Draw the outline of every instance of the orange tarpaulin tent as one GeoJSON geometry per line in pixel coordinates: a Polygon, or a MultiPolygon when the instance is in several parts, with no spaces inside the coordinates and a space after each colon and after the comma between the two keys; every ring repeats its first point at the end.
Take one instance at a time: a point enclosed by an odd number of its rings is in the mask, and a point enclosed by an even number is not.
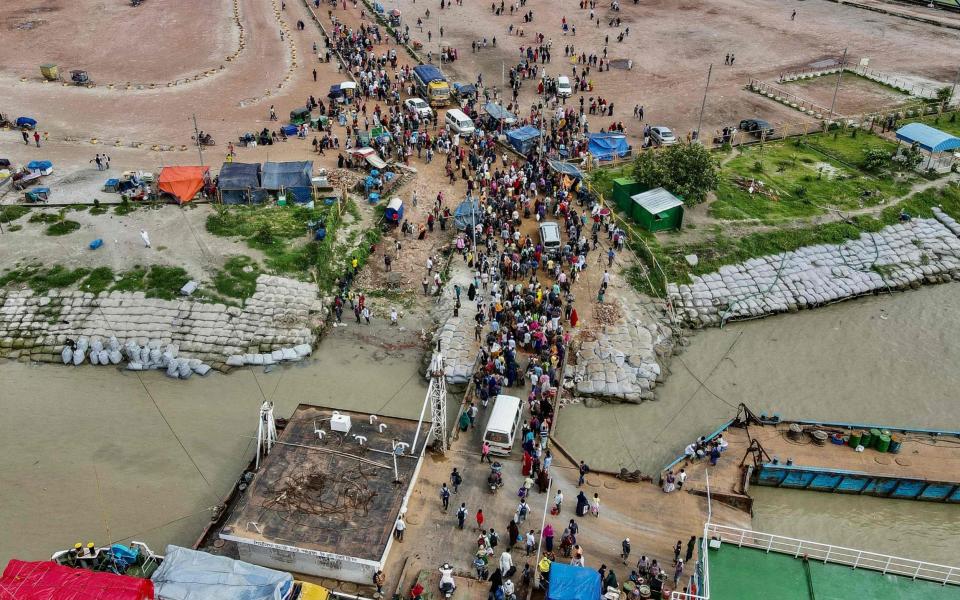
{"type": "Polygon", "coordinates": [[[37,562],[28,562],[11,559],[0,577],[0,599],[7,600],[154,600],[154,587],[151,580],[119,575],[103,572],[96,572],[59,565],[51,561],[37,562]]]}
{"type": "Polygon", "coordinates": [[[159,190],[175,197],[180,205],[192,200],[198,191],[204,187],[205,181],[209,176],[209,167],[201,166],[171,166],[162,168],[159,176],[158,183],[159,190]]]}

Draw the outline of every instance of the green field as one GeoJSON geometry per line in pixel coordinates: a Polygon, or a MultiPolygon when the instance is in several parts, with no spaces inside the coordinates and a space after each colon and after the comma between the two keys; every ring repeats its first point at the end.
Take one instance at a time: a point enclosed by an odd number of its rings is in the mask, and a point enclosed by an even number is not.
{"type": "Polygon", "coordinates": [[[871,174],[862,167],[866,151],[878,148],[893,154],[896,147],[895,143],[861,131],[854,137],[849,133],[840,132],[739,148],[735,157],[724,165],[716,195],[718,199],[710,205],[709,214],[713,218],[729,220],[758,219],[766,221],[781,221],[825,213],[828,209],[853,210],[876,205],[909,192],[911,183],[919,178],[915,175],[897,175],[887,168],[871,174]],[[751,183],[756,190],[767,190],[767,194],[758,192],[752,193],[743,188],[751,183]]]}

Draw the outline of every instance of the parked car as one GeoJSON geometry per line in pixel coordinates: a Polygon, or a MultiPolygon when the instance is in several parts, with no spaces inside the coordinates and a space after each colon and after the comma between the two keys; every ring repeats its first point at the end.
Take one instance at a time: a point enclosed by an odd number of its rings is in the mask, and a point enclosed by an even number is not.
{"type": "Polygon", "coordinates": [[[433,112],[429,104],[420,98],[409,98],[404,103],[404,105],[408,111],[422,118],[432,118],[433,112]]]}
{"type": "Polygon", "coordinates": [[[561,98],[566,98],[572,96],[572,89],[569,77],[565,76],[558,76],[556,86],[557,92],[557,96],[561,98]]]}
{"type": "Polygon", "coordinates": [[[662,146],[677,144],[677,139],[673,132],[668,127],[662,126],[653,126],[650,130],[651,139],[655,145],[662,146]]]}
{"type": "Polygon", "coordinates": [[[768,122],[760,119],[747,119],[740,121],[739,128],[742,131],[752,133],[758,137],[770,138],[774,134],[774,130],[768,122]]]}

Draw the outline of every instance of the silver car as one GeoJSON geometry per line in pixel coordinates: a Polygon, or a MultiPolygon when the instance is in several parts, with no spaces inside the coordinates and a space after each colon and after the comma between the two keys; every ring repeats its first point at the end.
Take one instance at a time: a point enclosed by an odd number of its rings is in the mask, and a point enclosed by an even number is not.
{"type": "Polygon", "coordinates": [[[661,146],[672,145],[677,143],[677,139],[673,132],[668,127],[662,126],[655,126],[650,128],[650,134],[654,144],[661,146]]]}
{"type": "Polygon", "coordinates": [[[418,115],[421,118],[432,118],[433,112],[429,105],[423,100],[419,98],[409,98],[404,103],[405,106],[410,113],[418,115]]]}

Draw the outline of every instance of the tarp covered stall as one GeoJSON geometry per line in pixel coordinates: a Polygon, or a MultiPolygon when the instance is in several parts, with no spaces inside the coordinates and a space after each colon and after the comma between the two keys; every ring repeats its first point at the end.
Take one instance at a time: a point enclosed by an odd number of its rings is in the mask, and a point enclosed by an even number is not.
{"type": "Polygon", "coordinates": [[[102,572],[98,572],[58,565],[52,561],[30,562],[11,559],[0,577],[0,598],[14,600],[154,600],[154,585],[150,580],[102,572]]]}
{"type": "Polygon", "coordinates": [[[469,199],[458,205],[454,212],[454,225],[459,230],[466,230],[468,231],[478,223],[482,221],[483,213],[478,201],[469,199]]]}
{"type": "Polygon", "coordinates": [[[960,148],[960,138],[925,124],[921,123],[910,123],[896,130],[896,138],[911,144],[916,143],[925,151],[933,153],[944,152],[960,148]]]}
{"type": "Polygon", "coordinates": [[[291,192],[297,202],[306,203],[312,199],[312,175],[313,161],[296,161],[294,162],[268,162],[264,163],[261,176],[263,189],[273,192],[291,192]]]}
{"type": "Polygon", "coordinates": [[[403,220],[404,214],[404,208],[402,200],[398,197],[393,197],[389,202],[385,210],[385,219],[392,224],[398,224],[403,220]]]}
{"type": "Polygon", "coordinates": [[[502,123],[505,126],[510,126],[517,122],[517,117],[496,103],[489,102],[484,105],[484,111],[488,119],[492,121],[491,125],[496,126],[502,123]]]}
{"type": "Polygon", "coordinates": [[[661,187],[653,189],[633,196],[632,214],[635,221],[645,229],[652,232],[681,228],[683,217],[683,201],[661,187]]]}
{"type": "Polygon", "coordinates": [[[539,141],[541,134],[540,130],[531,126],[523,126],[506,132],[507,141],[515,150],[521,154],[526,155],[536,146],[539,141]]]}
{"type": "Polygon", "coordinates": [[[151,578],[158,598],[165,600],[284,600],[293,588],[293,578],[289,573],[278,571],[225,557],[168,544],[163,562],[151,578]]]}
{"type": "Polygon", "coordinates": [[[550,168],[555,172],[559,173],[578,179],[582,179],[582,173],[576,165],[558,160],[550,160],[548,163],[550,168]]]}
{"type": "Polygon", "coordinates": [[[203,166],[171,166],[162,168],[158,181],[158,190],[171,195],[181,204],[191,201],[198,192],[202,189],[209,178],[209,167],[203,166]]]}
{"type": "Polygon", "coordinates": [[[221,200],[225,204],[237,204],[260,203],[264,201],[267,195],[266,190],[261,189],[261,165],[257,163],[224,162],[220,170],[218,184],[221,200]]]}
{"type": "Polygon", "coordinates": [[[628,142],[625,135],[618,133],[590,133],[588,136],[588,151],[599,160],[612,160],[615,158],[622,158],[631,155],[632,149],[628,142]]]}
{"type": "Polygon", "coordinates": [[[27,165],[27,169],[32,172],[33,171],[37,171],[41,173],[41,175],[48,175],[52,173],[53,169],[53,164],[51,161],[43,160],[36,160],[30,161],[27,165]]]}
{"type": "Polygon", "coordinates": [[[387,163],[377,154],[375,150],[369,147],[365,147],[354,149],[350,154],[355,158],[365,160],[372,168],[382,170],[387,167],[387,163]]]}
{"type": "Polygon", "coordinates": [[[601,597],[601,590],[602,586],[599,572],[591,568],[567,565],[554,561],[550,567],[547,600],[595,600],[601,597]]]}
{"type": "Polygon", "coordinates": [[[34,119],[29,117],[21,116],[16,119],[15,123],[17,127],[30,129],[34,129],[38,122],[34,119]]]}

